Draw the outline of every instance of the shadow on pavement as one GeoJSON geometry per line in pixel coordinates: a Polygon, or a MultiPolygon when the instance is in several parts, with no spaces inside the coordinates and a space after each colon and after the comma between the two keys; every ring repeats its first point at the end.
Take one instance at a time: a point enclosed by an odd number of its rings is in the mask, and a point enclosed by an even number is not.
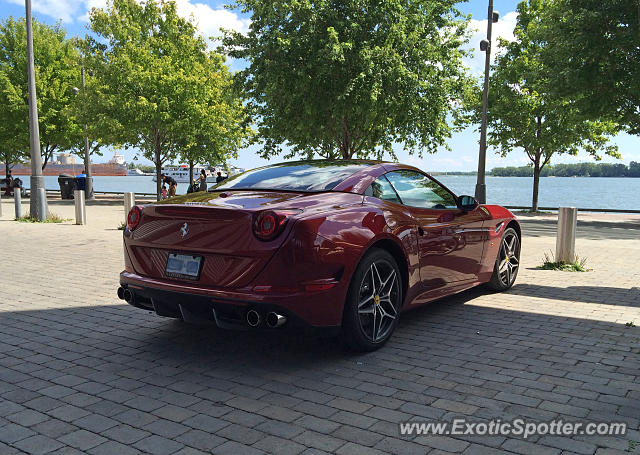
{"type": "MultiPolygon", "coordinates": [[[[376,448],[400,454],[384,444],[401,440],[397,425],[402,418],[447,419],[462,413],[475,420],[522,417],[541,422],[560,417],[566,420],[623,421],[636,430],[640,413],[640,359],[638,352],[640,328],[628,328],[621,324],[500,309],[467,304],[483,292],[477,288],[406,313],[389,343],[378,351],[365,354],[346,353],[338,341],[277,331],[231,332],[210,327],[193,326],[121,304],[0,312],[0,394],[5,404],[29,402],[39,397],[51,378],[63,377],[68,392],[58,384],[52,399],[63,404],[71,392],[95,395],[95,401],[73,402],[76,406],[117,420],[145,401],[183,408],[186,416],[195,412],[207,414],[243,425],[265,421],[260,412],[267,405],[287,409],[288,415],[312,415],[332,422],[336,412],[349,422],[357,417],[382,438],[376,448]]],[[[593,446],[618,447],[628,444],[624,438],[584,437],[593,446]]],[[[493,440],[456,435],[459,440],[483,445],[493,440]]],[[[571,444],[571,438],[556,438],[548,444],[571,444]]],[[[143,430],[150,421],[126,422],[143,430]]],[[[432,448],[429,436],[414,441],[432,448]]]]}

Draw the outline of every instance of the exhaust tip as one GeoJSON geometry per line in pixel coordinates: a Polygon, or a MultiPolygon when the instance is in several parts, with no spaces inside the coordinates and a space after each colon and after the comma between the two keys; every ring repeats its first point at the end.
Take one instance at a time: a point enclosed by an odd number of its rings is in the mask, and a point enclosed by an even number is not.
{"type": "Polygon", "coordinates": [[[117,289],[117,295],[120,300],[124,300],[124,294],[125,288],[122,287],[122,286],[117,289]]]}
{"type": "Polygon", "coordinates": [[[284,315],[281,315],[274,312],[269,312],[266,317],[266,323],[268,327],[272,328],[276,328],[280,327],[286,323],[287,319],[284,315]]]}
{"type": "Polygon", "coordinates": [[[124,289],[123,293],[123,297],[126,302],[130,304],[133,304],[134,300],[134,295],[132,291],[128,289],[124,289]]]}
{"type": "Polygon", "coordinates": [[[259,313],[255,310],[249,310],[246,315],[246,320],[248,325],[252,327],[256,327],[260,324],[261,320],[261,317],[259,313]]]}

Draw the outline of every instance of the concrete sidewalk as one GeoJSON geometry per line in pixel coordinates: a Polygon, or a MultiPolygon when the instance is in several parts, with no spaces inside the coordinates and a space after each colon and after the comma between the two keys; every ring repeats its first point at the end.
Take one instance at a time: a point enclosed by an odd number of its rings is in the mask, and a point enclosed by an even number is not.
{"type": "MultiPolygon", "coordinates": [[[[221,454],[416,453],[622,454],[640,453],[640,328],[624,326],[631,321],[640,327],[640,216],[580,215],[577,253],[588,258],[588,274],[537,270],[544,253],[555,248],[555,224],[549,217],[522,217],[524,236],[520,275],[511,292],[493,295],[477,288],[404,315],[395,335],[383,349],[366,355],[346,354],[335,340],[297,337],[286,333],[227,332],[206,327],[194,327],[130,307],[117,299],[118,274],[123,267],[120,224],[124,219],[122,204],[87,206],[88,225],[19,223],[12,221],[13,207],[3,198],[4,215],[0,220],[3,265],[0,281],[0,453],[180,454],[209,453],[221,454]],[[400,436],[400,421],[450,420],[456,416],[477,420],[522,418],[533,421],[625,421],[630,428],[626,436],[535,436],[526,440],[511,436],[400,436]]],[[[73,204],[51,203],[52,212],[73,219],[73,204]]]]}

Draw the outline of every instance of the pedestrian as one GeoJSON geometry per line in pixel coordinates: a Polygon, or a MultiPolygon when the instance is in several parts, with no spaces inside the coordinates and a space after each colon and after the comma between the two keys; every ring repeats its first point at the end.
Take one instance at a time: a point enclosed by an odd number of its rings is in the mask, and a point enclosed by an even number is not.
{"type": "Polygon", "coordinates": [[[220,171],[217,172],[216,183],[219,183],[226,179],[226,177],[223,177],[220,171]]]}
{"type": "Polygon", "coordinates": [[[169,176],[162,174],[162,180],[167,186],[168,184],[168,197],[172,197],[176,195],[177,185],[177,184],[176,180],[169,176]]]}
{"type": "Polygon", "coordinates": [[[163,184],[161,194],[161,199],[167,199],[168,194],[166,185],[163,184]]]}
{"type": "Polygon", "coordinates": [[[12,175],[11,170],[7,170],[5,182],[5,195],[10,196],[12,195],[11,189],[13,184],[13,179],[12,175]]]}
{"type": "Polygon", "coordinates": [[[200,175],[198,179],[199,187],[198,191],[207,191],[207,177],[205,169],[202,169],[200,175]]]}

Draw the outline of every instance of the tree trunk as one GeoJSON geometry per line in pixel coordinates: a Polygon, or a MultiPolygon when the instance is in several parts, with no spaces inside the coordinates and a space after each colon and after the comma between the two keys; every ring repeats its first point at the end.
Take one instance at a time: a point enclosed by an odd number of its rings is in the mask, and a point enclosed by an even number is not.
{"type": "Polygon", "coordinates": [[[534,164],[533,185],[533,190],[532,205],[531,212],[537,212],[538,210],[539,181],[541,168],[540,167],[540,152],[536,152],[534,164]]]}
{"type": "Polygon", "coordinates": [[[193,183],[193,174],[194,162],[193,160],[189,160],[189,182],[190,184],[193,183]]]}
{"type": "Polygon", "coordinates": [[[155,150],[154,151],[154,162],[156,169],[157,189],[156,187],[157,193],[157,201],[161,201],[162,187],[162,165],[161,158],[160,145],[158,141],[154,145],[155,150]]]}

